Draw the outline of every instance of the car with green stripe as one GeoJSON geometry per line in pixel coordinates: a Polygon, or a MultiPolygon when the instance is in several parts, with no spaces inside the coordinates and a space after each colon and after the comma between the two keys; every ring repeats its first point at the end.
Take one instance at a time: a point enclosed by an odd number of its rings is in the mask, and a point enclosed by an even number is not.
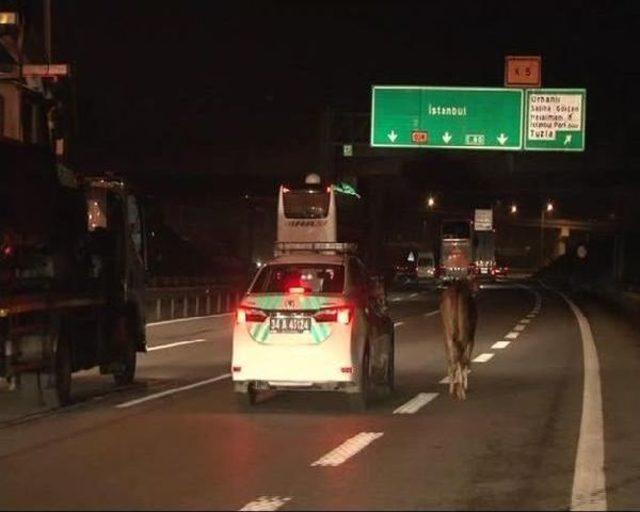
{"type": "Polygon", "coordinates": [[[233,335],[232,374],[235,392],[242,401],[255,405],[260,392],[266,390],[319,390],[345,392],[358,408],[366,407],[372,390],[378,387],[390,392],[393,388],[394,374],[394,334],[392,321],[387,314],[384,293],[378,280],[371,277],[360,260],[352,254],[320,254],[312,252],[277,256],[260,269],[238,307],[233,335]]]}

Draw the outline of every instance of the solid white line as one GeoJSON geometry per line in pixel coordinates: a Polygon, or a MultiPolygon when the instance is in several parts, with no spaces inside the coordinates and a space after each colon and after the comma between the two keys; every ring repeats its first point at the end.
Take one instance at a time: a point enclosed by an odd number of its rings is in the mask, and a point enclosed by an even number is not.
{"type": "Polygon", "coordinates": [[[184,391],[197,388],[206,385],[230,378],[232,374],[228,373],[216,377],[177,388],[175,388],[150,395],[137,399],[122,403],[115,406],[117,408],[126,408],[140,404],[148,401],[167,396],[184,391]]]}
{"type": "Polygon", "coordinates": [[[597,351],[589,322],[580,309],[565,295],[558,292],[567,303],[577,319],[582,340],[584,373],[582,411],[572,491],[571,510],[607,510],[607,501],[604,465],[604,434],[600,371],[597,351]]]}
{"type": "Polygon", "coordinates": [[[509,332],[505,337],[506,339],[513,340],[517,339],[520,334],[519,332],[509,332]]]}
{"type": "Polygon", "coordinates": [[[494,349],[503,349],[507,347],[512,342],[508,341],[499,341],[493,344],[491,348],[494,349]]]}
{"type": "Polygon", "coordinates": [[[428,317],[436,315],[440,313],[440,310],[438,309],[424,314],[424,317],[428,317]]]}
{"type": "Polygon", "coordinates": [[[171,343],[149,347],[147,347],[147,352],[166,349],[184,345],[206,342],[206,339],[197,339],[193,340],[190,340],[171,343]]]}
{"type": "Polygon", "coordinates": [[[291,497],[269,496],[261,496],[258,499],[248,503],[242,508],[238,510],[243,511],[273,511],[277,510],[284,505],[284,504],[292,499],[291,497]]]}
{"type": "Polygon", "coordinates": [[[514,328],[513,327],[514,331],[521,332],[525,330],[527,326],[523,324],[518,324],[514,328]]]}
{"type": "Polygon", "coordinates": [[[399,321],[398,322],[394,322],[394,327],[399,327],[405,324],[403,323],[405,322],[399,321]]]}
{"type": "Polygon", "coordinates": [[[337,466],[343,463],[350,458],[358,453],[376,439],[382,436],[383,432],[362,432],[346,441],[338,447],[311,464],[311,466],[337,466]]]}
{"type": "Polygon", "coordinates": [[[477,356],[477,357],[472,360],[472,362],[481,363],[487,362],[494,357],[494,353],[484,353],[477,356]]]}
{"type": "Polygon", "coordinates": [[[423,407],[438,396],[438,393],[419,393],[418,395],[401,406],[396,409],[392,414],[413,414],[423,407]]]}
{"type": "Polygon", "coordinates": [[[220,318],[235,315],[234,311],[229,313],[225,313],[213,315],[202,316],[182,318],[170,320],[148,323],[146,325],[147,327],[151,327],[176,323],[198,320],[216,318],[220,318]]]}

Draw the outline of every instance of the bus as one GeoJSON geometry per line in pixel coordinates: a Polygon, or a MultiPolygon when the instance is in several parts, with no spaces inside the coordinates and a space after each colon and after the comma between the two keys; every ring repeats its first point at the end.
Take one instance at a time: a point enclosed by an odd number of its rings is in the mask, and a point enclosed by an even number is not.
{"type": "Polygon", "coordinates": [[[296,187],[280,185],[278,203],[277,240],[278,244],[289,243],[306,243],[327,242],[356,243],[361,242],[363,229],[363,211],[361,197],[351,186],[344,184],[321,184],[318,175],[309,175],[302,186],[296,187]]]}

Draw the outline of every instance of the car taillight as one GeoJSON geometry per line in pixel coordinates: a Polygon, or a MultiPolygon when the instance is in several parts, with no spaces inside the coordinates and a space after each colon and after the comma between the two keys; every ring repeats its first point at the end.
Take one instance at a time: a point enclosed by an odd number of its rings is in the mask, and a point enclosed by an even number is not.
{"type": "Polygon", "coordinates": [[[315,321],[319,323],[326,322],[336,322],[347,326],[350,322],[352,314],[351,313],[351,308],[347,307],[342,307],[340,308],[335,308],[319,310],[314,316],[315,321]]]}
{"type": "Polygon", "coordinates": [[[267,317],[266,313],[261,310],[257,309],[246,308],[240,307],[237,311],[237,323],[242,324],[248,322],[255,322],[262,323],[267,317]]]}
{"type": "Polygon", "coordinates": [[[291,294],[301,294],[305,293],[305,288],[303,287],[293,286],[295,287],[289,287],[288,289],[288,293],[291,294]]]}

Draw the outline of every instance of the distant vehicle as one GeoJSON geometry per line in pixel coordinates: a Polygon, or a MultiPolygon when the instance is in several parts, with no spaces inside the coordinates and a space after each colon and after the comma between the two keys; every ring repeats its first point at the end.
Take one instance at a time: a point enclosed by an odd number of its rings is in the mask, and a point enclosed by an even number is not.
{"type": "Polygon", "coordinates": [[[476,231],[474,236],[475,246],[475,263],[477,273],[482,277],[486,277],[490,278],[495,277],[496,273],[495,239],[495,230],[490,230],[488,231],[476,231]]]}
{"type": "MultiPolygon", "coordinates": [[[[244,403],[255,404],[257,395],[262,390],[321,390],[347,392],[353,405],[360,409],[367,406],[372,385],[381,385],[392,391],[394,384],[394,326],[386,311],[383,289],[378,281],[370,279],[364,266],[355,255],[337,250],[330,254],[319,254],[311,243],[308,252],[299,243],[297,249],[273,259],[260,270],[238,308],[233,335],[232,376],[235,391],[244,403]]],[[[328,252],[331,244],[323,243],[324,252],[328,252]]]]}
{"type": "Polygon", "coordinates": [[[473,230],[471,220],[447,220],[442,222],[441,229],[441,233],[440,264],[436,275],[441,282],[446,282],[459,279],[466,279],[475,273],[475,265],[473,255],[473,230]]]}
{"type": "Polygon", "coordinates": [[[415,273],[418,281],[421,282],[432,280],[435,276],[436,269],[435,260],[433,252],[419,252],[417,257],[415,273]]]}
{"type": "Polygon", "coordinates": [[[357,243],[362,241],[364,226],[362,202],[359,195],[353,188],[345,184],[321,184],[319,178],[315,175],[308,175],[303,186],[280,186],[279,192],[278,209],[277,242],[342,242],[357,243]]]}

